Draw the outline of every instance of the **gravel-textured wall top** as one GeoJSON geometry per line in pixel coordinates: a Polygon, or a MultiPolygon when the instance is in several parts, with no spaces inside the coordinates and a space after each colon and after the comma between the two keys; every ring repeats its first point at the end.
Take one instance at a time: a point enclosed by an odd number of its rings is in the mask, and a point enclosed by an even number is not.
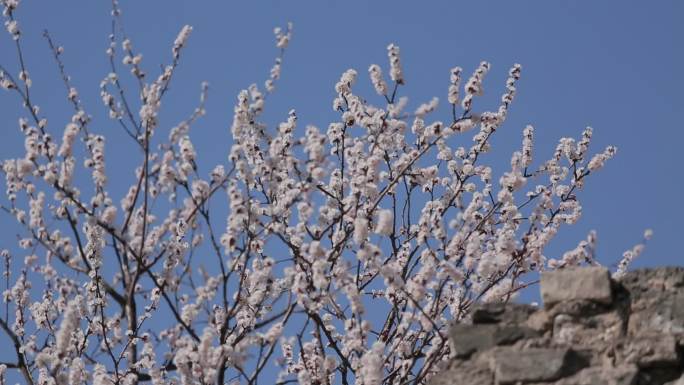
{"type": "Polygon", "coordinates": [[[454,357],[446,372],[435,377],[430,385],[548,384],[561,385],[597,385],[601,384],[624,385],[684,385],[684,267],[674,267],[639,270],[628,273],[618,281],[612,280],[607,270],[599,267],[565,269],[544,273],[541,278],[541,293],[545,308],[516,304],[484,304],[473,310],[467,322],[451,325],[450,336],[454,357]]]}

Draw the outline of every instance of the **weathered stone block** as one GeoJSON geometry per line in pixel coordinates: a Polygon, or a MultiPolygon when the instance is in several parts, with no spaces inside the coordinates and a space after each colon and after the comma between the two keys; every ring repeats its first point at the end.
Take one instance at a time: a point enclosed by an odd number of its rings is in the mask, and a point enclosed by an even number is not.
{"type": "Polygon", "coordinates": [[[642,269],[629,272],[620,280],[620,284],[629,292],[631,314],[628,327],[631,336],[647,330],[658,332],[684,333],[684,267],[668,267],[656,269],[642,269]]]}
{"type": "Polygon", "coordinates": [[[545,332],[552,329],[551,327],[553,323],[553,318],[550,313],[549,313],[544,310],[540,310],[530,315],[525,325],[541,333],[545,332]]]}
{"type": "Polygon", "coordinates": [[[684,333],[684,293],[678,293],[665,297],[656,297],[647,304],[642,303],[636,304],[636,308],[631,315],[629,320],[628,329],[630,335],[635,335],[645,330],[666,332],[673,333],[684,333]]]}
{"type": "Polygon", "coordinates": [[[474,385],[492,385],[494,382],[494,374],[489,368],[486,362],[468,361],[464,361],[452,366],[448,370],[435,376],[429,381],[429,385],[459,385],[463,384],[474,385]]]}
{"type": "Polygon", "coordinates": [[[525,304],[494,302],[495,303],[486,303],[478,305],[473,309],[471,315],[472,323],[477,324],[501,323],[510,324],[517,324],[524,323],[532,313],[538,311],[537,307],[531,305],[525,304]]]}
{"type": "Polygon", "coordinates": [[[684,289],[684,267],[664,267],[655,269],[640,269],[628,272],[618,281],[627,289],[630,294],[633,302],[638,302],[644,299],[653,299],[653,294],[665,294],[682,292],[684,289]]]}
{"type": "Polygon", "coordinates": [[[606,346],[624,336],[624,328],[625,322],[617,311],[609,312],[592,316],[572,316],[565,314],[559,314],[554,317],[553,334],[554,341],[574,346],[579,345],[588,347],[591,346],[606,346]]]}
{"type": "Polygon", "coordinates": [[[492,352],[490,360],[490,366],[495,375],[495,384],[500,385],[513,384],[529,382],[534,382],[551,381],[556,380],[566,375],[569,365],[568,360],[570,356],[570,349],[544,349],[542,348],[519,351],[516,349],[507,348],[509,349],[499,349],[492,352]]]}
{"type": "Polygon", "coordinates": [[[583,300],[568,300],[556,303],[545,310],[553,316],[560,314],[566,314],[576,316],[591,316],[611,311],[611,305],[595,302],[591,300],[581,299],[583,300]]]}
{"type": "Polygon", "coordinates": [[[450,328],[450,339],[452,346],[452,351],[456,357],[467,357],[478,351],[483,351],[499,345],[510,345],[521,339],[535,337],[538,333],[527,327],[523,326],[488,324],[470,325],[472,324],[452,324],[450,328]]]}
{"type": "Polygon", "coordinates": [[[573,267],[559,270],[543,272],[541,275],[541,293],[544,304],[547,307],[563,301],[574,301],[583,300],[606,304],[610,304],[612,300],[611,282],[608,270],[602,267],[573,267]]]}
{"type": "Polygon", "coordinates": [[[640,368],[645,368],[684,365],[679,356],[677,339],[674,335],[664,334],[645,334],[637,337],[630,341],[626,346],[624,352],[624,361],[636,363],[640,368]]]}
{"type": "Polygon", "coordinates": [[[558,381],[554,385],[596,385],[600,384],[607,385],[637,385],[639,370],[635,365],[625,365],[617,367],[609,367],[597,366],[584,369],[572,376],[558,381]]]}

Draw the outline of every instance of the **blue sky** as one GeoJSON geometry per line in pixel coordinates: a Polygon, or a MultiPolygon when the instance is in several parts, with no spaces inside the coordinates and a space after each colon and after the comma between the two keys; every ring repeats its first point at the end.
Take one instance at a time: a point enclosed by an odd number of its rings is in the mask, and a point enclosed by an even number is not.
{"type": "MultiPolygon", "coordinates": [[[[268,100],[264,117],[272,126],[286,119],[288,110],[296,108],[301,128],[310,123],[324,129],[338,116],[332,111],[333,87],[344,69],[358,69],[360,87],[372,101],[373,97],[366,70],[372,62],[387,68],[386,47],[392,41],[400,46],[407,85],[401,94],[409,96],[411,109],[437,95],[444,103],[435,118],[449,119],[446,97],[450,68],[459,64],[468,75],[482,59],[492,63],[480,108],[493,108],[503,90],[508,68],[515,62],[524,66],[516,99],[504,127],[493,137],[494,152],[485,159],[499,171],[507,169],[511,152],[519,148],[524,126],[535,125],[537,160],[549,158],[560,136],[578,137],[586,125],[594,127],[593,151],[601,151],[608,143],[618,146],[618,154],[605,168],[590,178],[580,195],[584,208],[581,222],[561,233],[546,254],[551,257],[575,245],[591,229],[599,230],[598,260],[609,265],[619,260],[623,251],[640,241],[644,228],[653,228],[655,235],[633,267],[684,263],[681,249],[684,178],[682,110],[684,83],[684,4],[680,1],[533,1],[521,2],[499,1],[369,1],[231,1],[121,0],[125,26],[136,50],[144,54],[143,65],[154,75],[161,64],[169,62],[172,43],[184,23],[195,27],[162,109],[161,126],[169,128],[188,116],[197,104],[201,81],[210,82],[207,115],[194,126],[192,135],[204,170],[225,159],[225,151],[230,145],[229,129],[236,94],[253,82],[263,84],[276,54],[272,28],[294,22],[294,38],[286,53],[282,76],[275,95],[268,100]]],[[[110,8],[108,1],[23,1],[17,14],[24,34],[27,65],[33,79],[33,96],[44,112],[58,138],[71,113],[64,90],[42,34],[44,28],[65,48],[64,61],[89,113],[95,117],[94,129],[108,136],[107,158],[119,160],[116,168],[109,166],[117,202],[132,177],[125,166],[136,160],[125,156],[126,138],[114,122],[109,120],[99,98],[99,81],[109,72],[106,55],[110,8]]],[[[0,92],[0,158],[23,156],[23,139],[16,123],[20,115],[16,95],[0,92]]],[[[10,217],[0,216],[0,248],[14,246],[16,229],[10,217]]],[[[4,33],[0,38],[0,64],[17,69],[11,39],[4,33]]]]}

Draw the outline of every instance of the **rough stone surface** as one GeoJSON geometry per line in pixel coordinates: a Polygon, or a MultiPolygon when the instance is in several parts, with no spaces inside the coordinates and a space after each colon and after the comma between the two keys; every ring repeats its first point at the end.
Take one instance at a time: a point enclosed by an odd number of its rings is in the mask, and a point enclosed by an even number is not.
{"type": "Polygon", "coordinates": [[[445,373],[441,373],[433,378],[430,385],[455,385],[459,384],[480,385],[492,385],[494,382],[494,375],[491,371],[487,362],[483,361],[459,361],[454,363],[445,373]]]}
{"type": "Polygon", "coordinates": [[[684,385],[684,375],[682,375],[679,379],[667,383],[664,385],[684,385]]]}
{"type": "Polygon", "coordinates": [[[469,319],[451,326],[450,337],[454,357],[445,371],[433,377],[429,385],[451,385],[464,384],[487,385],[526,384],[545,385],[684,385],[684,267],[636,270],[627,274],[617,281],[611,279],[605,269],[591,267],[560,270],[542,275],[541,287],[545,308],[516,304],[482,304],[474,308],[469,319]]]}
{"type": "Polygon", "coordinates": [[[559,314],[554,317],[553,332],[553,337],[556,342],[569,344],[572,345],[581,343],[598,344],[604,344],[608,341],[616,340],[624,334],[624,322],[619,313],[615,311],[605,313],[592,316],[573,316],[566,314],[559,314]]]}
{"type": "Polygon", "coordinates": [[[587,268],[567,268],[555,271],[543,272],[541,276],[541,295],[545,306],[549,307],[556,303],[560,302],[582,300],[605,304],[610,304],[612,300],[611,282],[608,270],[602,267],[589,267],[587,268]]]}
{"type": "Polygon", "coordinates": [[[684,267],[672,267],[663,269],[645,270],[640,270],[628,273],[622,278],[621,283],[631,295],[631,305],[628,332],[632,335],[648,330],[659,332],[684,333],[684,267]],[[643,284],[648,281],[648,285],[643,284]]]}
{"type": "Polygon", "coordinates": [[[629,343],[626,349],[627,354],[625,358],[626,362],[634,361],[638,366],[643,368],[656,367],[661,367],[673,365],[677,365],[680,361],[678,349],[678,342],[674,335],[668,334],[645,334],[637,337],[629,343]]]}
{"type": "Polygon", "coordinates": [[[550,349],[537,348],[521,351],[517,351],[514,349],[504,349],[493,352],[490,361],[490,366],[495,375],[496,384],[504,385],[509,384],[514,384],[525,381],[530,382],[535,382],[555,380],[563,376],[565,368],[568,367],[569,353],[569,349],[550,349]]]}
{"type": "Polygon", "coordinates": [[[517,324],[524,323],[532,313],[536,312],[537,307],[531,305],[523,304],[485,303],[477,306],[472,310],[471,317],[472,324],[501,323],[512,323],[517,324]]]}
{"type": "Polygon", "coordinates": [[[558,385],[596,385],[600,384],[613,385],[636,385],[639,369],[634,365],[624,365],[624,366],[604,368],[605,367],[591,367],[584,369],[572,376],[563,379],[557,382],[558,385]]]}
{"type": "Polygon", "coordinates": [[[534,330],[524,326],[487,324],[481,325],[455,324],[450,328],[450,335],[453,353],[458,357],[462,357],[469,356],[478,351],[483,351],[501,345],[509,345],[521,339],[533,337],[537,334],[534,330]]]}

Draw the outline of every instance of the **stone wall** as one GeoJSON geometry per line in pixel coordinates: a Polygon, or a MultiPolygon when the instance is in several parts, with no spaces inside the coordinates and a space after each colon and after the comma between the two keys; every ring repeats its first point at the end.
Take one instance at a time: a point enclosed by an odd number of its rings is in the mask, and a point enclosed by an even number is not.
{"type": "Polygon", "coordinates": [[[450,325],[450,338],[454,357],[447,371],[434,377],[430,385],[548,384],[561,385],[592,385],[596,384],[631,385],[684,385],[684,267],[637,270],[629,273],[617,281],[611,279],[607,270],[599,267],[558,270],[542,274],[540,286],[544,308],[520,304],[483,304],[473,310],[469,319],[462,323],[450,325]]]}

